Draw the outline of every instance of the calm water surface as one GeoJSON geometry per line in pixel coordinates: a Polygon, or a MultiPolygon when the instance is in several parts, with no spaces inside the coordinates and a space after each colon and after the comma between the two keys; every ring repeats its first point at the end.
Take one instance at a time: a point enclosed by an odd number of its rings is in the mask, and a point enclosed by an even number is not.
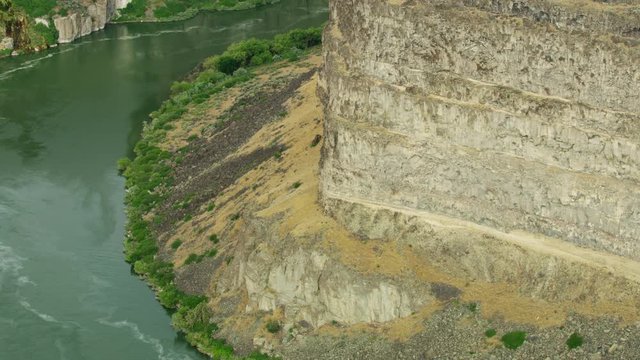
{"type": "Polygon", "coordinates": [[[19,58],[0,60],[0,360],[99,359],[109,360],[126,359],[202,359],[199,355],[177,336],[169,324],[170,319],[143,282],[131,275],[129,266],[123,262],[122,245],[124,224],[123,181],[114,170],[116,160],[130,153],[148,113],[154,110],[167,96],[170,83],[184,75],[205,57],[222,51],[228,44],[250,36],[269,37],[292,28],[320,25],[327,19],[327,0],[283,0],[280,4],[244,12],[204,14],[182,23],[112,25],[105,30],[50,52],[19,58]]]}

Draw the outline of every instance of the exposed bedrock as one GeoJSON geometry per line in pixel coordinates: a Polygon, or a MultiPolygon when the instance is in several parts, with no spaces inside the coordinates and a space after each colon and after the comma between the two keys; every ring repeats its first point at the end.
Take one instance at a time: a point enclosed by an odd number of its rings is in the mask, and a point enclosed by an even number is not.
{"type": "Polygon", "coordinates": [[[474,0],[425,2],[419,1],[332,1],[331,20],[325,34],[325,69],[320,89],[325,106],[326,120],[321,191],[328,211],[343,216],[329,205],[335,200],[357,203],[359,198],[384,205],[430,212],[482,224],[505,232],[523,230],[565,240],[586,247],[640,260],[640,41],[636,33],[640,18],[640,3],[633,1],[609,3],[536,0],[519,2],[474,0]]]}
{"type": "Polygon", "coordinates": [[[58,43],[66,43],[71,42],[80,37],[85,36],[95,31],[103,29],[108,22],[113,18],[117,10],[125,7],[130,2],[126,0],[95,0],[97,1],[81,2],[82,10],[75,10],[64,16],[55,16],[53,20],[55,26],[59,33],[58,43]]]}

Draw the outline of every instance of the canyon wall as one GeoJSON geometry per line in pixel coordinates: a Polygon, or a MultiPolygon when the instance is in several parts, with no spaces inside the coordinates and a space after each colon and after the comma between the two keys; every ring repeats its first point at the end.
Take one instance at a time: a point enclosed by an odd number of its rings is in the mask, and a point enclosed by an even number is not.
{"type": "Polygon", "coordinates": [[[95,1],[81,2],[83,9],[82,11],[74,11],[65,16],[56,16],[53,18],[54,24],[59,33],[58,43],[68,43],[80,37],[85,36],[95,31],[103,29],[108,22],[113,18],[117,10],[126,7],[129,1],[125,0],[97,0],[95,1]]]}
{"type": "Polygon", "coordinates": [[[320,87],[326,114],[325,143],[321,173],[321,193],[326,210],[365,237],[376,236],[375,226],[358,228],[349,209],[356,205],[373,216],[382,209],[402,212],[420,217],[435,214],[508,232],[523,231],[569,241],[580,246],[640,260],[640,2],[633,0],[609,2],[549,0],[513,1],[466,0],[458,1],[341,0],[331,2],[331,20],[325,32],[325,68],[320,87]]]}

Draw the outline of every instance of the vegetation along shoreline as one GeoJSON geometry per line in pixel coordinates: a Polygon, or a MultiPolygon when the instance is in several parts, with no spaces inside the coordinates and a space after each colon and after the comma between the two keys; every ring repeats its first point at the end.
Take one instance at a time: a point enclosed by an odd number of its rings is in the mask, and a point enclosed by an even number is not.
{"type": "MultiPolygon", "coordinates": [[[[150,121],[145,124],[141,138],[135,146],[135,159],[123,159],[118,162],[119,171],[126,177],[126,204],[128,220],[124,250],[127,263],[131,263],[135,273],[143,277],[154,290],[160,303],[172,312],[172,324],[177,330],[186,334],[187,341],[209,356],[226,359],[237,358],[232,347],[216,335],[219,326],[212,320],[207,296],[187,294],[176,286],[174,264],[159,254],[158,234],[160,229],[173,226],[177,222],[189,221],[191,216],[183,210],[193,205],[198,194],[192,194],[180,202],[172,198],[173,188],[183,174],[176,172],[180,164],[195,150],[189,145],[182,146],[175,150],[167,149],[168,133],[176,129],[176,122],[215,95],[230,91],[255,78],[256,72],[269,64],[284,64],[300,60],[310,51],[316,50],[321,42],[321,28],[312,28],[304,30],[295,30],[270,40],[250,39],[231,45],[223,54],[206,59],[196,72],[189,75],[187,80],[174,83],[171,97],[156,111],[152,113],[150,121]]],[[[209,236],[213,247],[201,254],[191,254],[184,262],[184,266],[219,256],[216,246],[218,241],[215,234],[209,236]]],[[[231,123],[244,121],[240,118],[221,120],[212,125],[211,132],[224,131],[231,123]]],[[[269,357],[259,352],[251,352],[245,359],[268,359],[269,357]]],[[[189,144],[197,141],[198,135],[192,135],[182,140],[189,144]]],[[[215,207],[213,198],[209,203],[201,205],[211,211],[215,207]]],[[[175,250],[182,245],[182,241],[174,241],[170,246],[175,250]]]]}

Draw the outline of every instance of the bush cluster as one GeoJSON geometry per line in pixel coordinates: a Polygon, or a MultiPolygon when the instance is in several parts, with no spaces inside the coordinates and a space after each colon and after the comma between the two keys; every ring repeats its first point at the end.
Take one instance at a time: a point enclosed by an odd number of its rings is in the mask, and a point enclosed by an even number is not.
{"type": "Polygon", "coordinates": [[[226,74],[232,74],[242,68],[270,63],[275,59],[284,58],[296,60],[301,51],[320,44],[322,40],[322,27],[294,30],[288,33],[276,36],[273,40],[267,40],[251,39],[240,42],[231,46],[221,55],[210,58],[204,63],[206,69],[226,74]]]}
{"type": "Polygon", "coordinates": [[[14,5],[22,9],[30,16],[34,18],[37,17],[41,17],[50,14],[54,8],[57,4],[57,0],[12,0],[14,5]]]}
{"type": "Polygon", "coordinates": [[[275,320],[271,320],[266,323],[265,327],[269,333],[277,333],[281,330],[281,326],[279,322],[275,320]]]}
{"type": "Polygon", "coordinates": [[[583,345],[584,340],[582,336],[576,332],[575,332],[571,334],[571,336],[567,339],[566,343],[569,349],[575,349],[583,345]]]}
{"type": "Polygon", "coordinates": [[[506,348],[514,350],[518,348],[523,345],[526,339],[526,332],[522,331],[512,331],[502,336],[501,340],[503,344],[506,348]]]}
{"type": "Polygon", "coordinates": [[[34,29],[37,34],[40,35],[46,44],[47,45],[52,45],[57,43],[59,34],[57,30],[53,24],[53,20],[50,20],[50,27],[40,23],[35,24],[34,29]]]}
{"type": "Polygon", "coordinates": [[[125,8],[120,10],[120,17],[117,19],[123,21],[128,21],[143,18],[145,15],[146,9],[148,5],[146,0],[132,0],[125,8]]]}

